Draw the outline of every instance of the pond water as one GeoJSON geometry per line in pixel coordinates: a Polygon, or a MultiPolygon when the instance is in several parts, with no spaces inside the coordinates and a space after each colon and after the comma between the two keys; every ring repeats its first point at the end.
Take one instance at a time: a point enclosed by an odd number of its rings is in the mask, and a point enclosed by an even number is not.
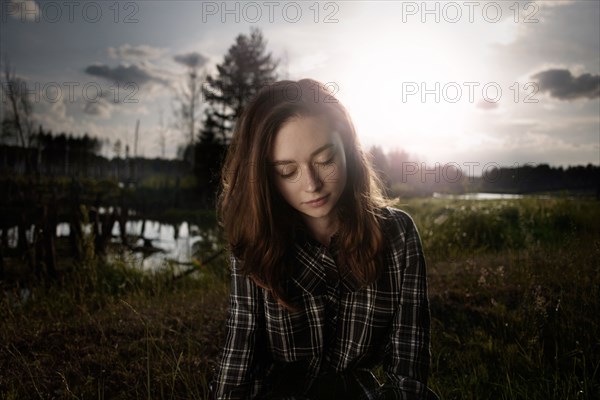
{"type": "MultiPolygon", "coordinates": [[[[132,262],[143,270],[150,271],[162,268],[168,263],[176,267],[188,268],[195,257],[200,260],[208,258],[214,252],[218,250],[218,236],[216,228],[201,228],[196,225],[185,222],[175,225],[167,224],[156,221],[146,220],[142,235],[143,220],[135,220],[126,222],[126,232],[131,245],[130,249],[120,247],[120,227],[118,223],[113,224],[111,244],[109,248],[109,259],[113,260],[127,258],[127,262],[132,262]]],[[[57,227],[57,237],[70,235],[70,227],[68,223],[60,223],[57,227]]]]}
{"type": "MultiPolygon", "coordinates": [[[[169,264],[175,268],[184,269],[190,268],[194,258],[202,260],[207,258],[219,249],[217,228],[203,228],[185,221],[174,225],[151,220],[146,220],[142,235],[143,220],[131,220],[126,223],[126,234],[131,245],[128,249],[120,245],[120,231],[119,224],[115,222],[112,229],[112,237],[109,249],[109,259],[126,259],[128,263],[132,263],[142,269],[148,271],[153,271],[164,267],[169,264]]],[[[517,194],[495,193],[469,193],[457,195],[434,193],[432,198],[445,199],[470,200],[488,200],[519,199],[527,196],[517,194]]],[[[14,227],[7,230],[9,247],[16,247],[18,239],[18,228],[14,227]]],[[[57,228],[57,237],[67,237],[70,233],[70,228],[68,223],[58,223],[57,228]]],[[[35,226],[32,225],[25,233],[30,244],[33,240],[35,226]]],[[[91,233],[91,224],[84,226],[84,232],[91,233]]],[[[101,212],[110,212],[111,210],[100,209],[101,212]]]]}
{"type": "Polygon", "coordinates": [[[447,199],[470,200],[490,200],[513,199],[519,199],[524,198],[524,195],[517,194],[495,193],[467,193],[458,195],[448,194],[442,194],[437,192],[433,194],[433,198],[447,199]]]}

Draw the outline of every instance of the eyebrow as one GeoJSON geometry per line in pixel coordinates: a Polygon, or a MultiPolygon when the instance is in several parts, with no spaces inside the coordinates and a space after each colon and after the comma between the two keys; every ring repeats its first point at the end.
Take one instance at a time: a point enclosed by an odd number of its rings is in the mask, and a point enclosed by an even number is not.
{"type": "MultiPolygon", "coordinates": [[[[322,146],[317,149],[311,153],[311,157],[312,157],[330,148],[334,147],[334,144],[330,143],[322,146]]],[[[288,164],[296,162],[292,160],[280,160],[276,161],[270,162],[270,165],[275,166],[288,164]]]]}

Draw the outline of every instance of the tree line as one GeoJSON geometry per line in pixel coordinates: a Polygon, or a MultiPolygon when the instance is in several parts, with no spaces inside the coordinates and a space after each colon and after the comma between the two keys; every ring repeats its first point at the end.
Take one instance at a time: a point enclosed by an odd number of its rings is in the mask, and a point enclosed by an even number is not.
{"type": "Polygon", "coordinates": [[[480,175],[475,175],[473,166],[450,163],[445,164],[421,162],[402,150],[394,150],[386,153],[378,146],[372,146],[369,151],[372,163],[384,185],[389,197],[416,197],[431,196],[435,193],[450,194],[461,194],[475,192],[518,194],[551,193],[566,191],[575,194],[590,195],[600,197],[600,167],[589,164],[585,166],[553,167],[546,164],[532,165],[528,164],[514,167],[501,167],[494,163],[487,164],[480,175]]]}
{"type": "MultiPolygon", "coordinates": [[[[85,134],[77,137],[63,133],[56,135],[40,126],[34,131],[31,103],[27,99],[23,84],[13,71],[6,67],[3,88],[9,100],[4,104],[2,140],[12,139],[13,145],[0,144],[0,173],[11,174],[53,176],[76,176],[92,178],[114,179],[135,184],[154,175],[178,177],[188,174],[194,174],[197,189],[210,204],[220,179],[220,167],[231,138],[235,122],[248,102],[262,87],[279,79],[278,64],[266,47],[266,42],[260,30],[253,28],[249,35],[239,34],[217,67],[214,75],[209,74],[202,68],[206,60],[196,52],[185,61],[187,68],[184,81],[176,92],[174,113],[175,125],[186,140],[179,152],[180,160],[148,159],[131,155],[127,145],[124,150],[120,139],[115,142],[112,149],[115,156],[111,159],[100,155],[102,148],[111,143],[85,134]]],[[[369,149],[370,157],[390,196],[427,196],[437,192],[457,194],[478,191],[513,193],[528,193],[566,190],[600,194],[600,167],[591,165],[565,168],[543,165],[512,168],[497,167],[485,170],[480,177],[469,176],[457,166],[448,165],[428,167],[400,149],[386,153],[377,145],[369,149]]]]}

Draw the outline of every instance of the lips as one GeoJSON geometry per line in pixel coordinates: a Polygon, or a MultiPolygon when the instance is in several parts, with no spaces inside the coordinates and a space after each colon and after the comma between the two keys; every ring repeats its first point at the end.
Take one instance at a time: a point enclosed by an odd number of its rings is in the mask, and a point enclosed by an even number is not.
{"type": "Polygon", "coordinates": [[[329,194],[324,196],[323,196],[319,198],[306,202],[304,203],[307,204],[316,204],[325,199],[329,196],[329,194]]]}

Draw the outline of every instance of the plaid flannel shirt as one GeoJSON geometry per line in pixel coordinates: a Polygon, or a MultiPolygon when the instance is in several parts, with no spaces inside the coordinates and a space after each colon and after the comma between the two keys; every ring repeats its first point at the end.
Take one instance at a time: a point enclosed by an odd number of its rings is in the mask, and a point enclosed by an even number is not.
{"type": "Polygon", "coordinates": [[[329,249],[306,235],[294,242],[296,271],[288,282],[288,292],[301,304],[301,311],[289,312],[278,304],[269,293],[239,271],[240,261],[231,255],[231,290],[226,339],[215,381],[213,396],[219,399],[240,399],[267,398],[278,376],[287,369],[293,373],[282,375],[300,377],[299,391],[306,393],[316,379],[327,374],[371,369],[382,363],[388,382],[374,389],[365,388],[358,398],[371,399],[426,399],[433,395],[426,385],[429,367],[430,315],[427,292],[426,267],[418,232],[410,216],[403,211],[390,207],[382,208],[384,234],[388,245],[384,253],[385,266],[379,279],[369,286],[359,287],[354,284],[349,273],[340,277],[334,259],[337,249],[333,245],[329,249]]]}

